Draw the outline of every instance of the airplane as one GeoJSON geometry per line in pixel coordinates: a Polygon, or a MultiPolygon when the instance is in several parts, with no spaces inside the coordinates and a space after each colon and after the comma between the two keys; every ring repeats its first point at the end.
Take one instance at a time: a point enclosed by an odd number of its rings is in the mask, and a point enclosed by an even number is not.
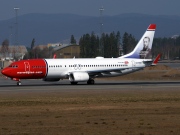
{"type": "MultiPolygon", "coordinates": [[[[146,31],[137,44],[133,51],[127,54],[117,58],[106,58],[102,57],[90,58],[81,58],[63,59],[59,59],[55,57],[52,59],[32,59],[22,60],[14,62],[7,67],[2,70],[2,74],[10,78],[15,81],[17,81],[17,86],[21,85],[21,79],[42,79],[45,81],[58,81],[61,79],[69,79],[71,84],[75,85],[79,82],[87,82],[87,84],[93,84],[95,83],[94,79],[102,77],[110,77],[119,76],[135,72],[141,70],[146,67],[153,65],[153,61],[150,54],[156,27],[156,24],[150,24],[146,31]]],[[[157,62],[157,57],[154,66],[157,62]]]]}

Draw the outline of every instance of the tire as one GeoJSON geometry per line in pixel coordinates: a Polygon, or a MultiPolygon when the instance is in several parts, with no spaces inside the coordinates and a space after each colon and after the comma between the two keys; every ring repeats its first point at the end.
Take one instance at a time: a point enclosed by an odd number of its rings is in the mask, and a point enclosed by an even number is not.
{"type": "Polygon", "coordinates": [[[89,84],[94,84],[96,82],[92,79],[89,79],[87,82],[87,84],[91,85],[89,84]]]}
{"type": "Polygon", "coordinates": [[[20,86],[21,84],[21,82],[17,82],[17,86],[20,86]]]}

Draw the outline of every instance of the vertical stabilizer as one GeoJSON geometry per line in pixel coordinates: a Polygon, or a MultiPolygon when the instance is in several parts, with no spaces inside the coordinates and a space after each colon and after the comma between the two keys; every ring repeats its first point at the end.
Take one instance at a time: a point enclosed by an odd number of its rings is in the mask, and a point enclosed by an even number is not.
{"type": "Polygon", "coordinates": [[[142,37],[139,41],[138,43],[132,52],[123,56],[119,57],[120,58],[134,58],[147,59],[151,57],[151,52],[153,41],[154,36],[156,27],[156,24],[150,24],[148,28],[142,37]]]}

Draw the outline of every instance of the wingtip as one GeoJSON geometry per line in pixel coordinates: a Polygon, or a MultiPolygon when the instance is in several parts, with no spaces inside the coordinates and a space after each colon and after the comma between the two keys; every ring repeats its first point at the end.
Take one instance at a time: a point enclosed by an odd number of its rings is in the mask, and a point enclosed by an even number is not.
{"type": "Polygon", "coordinates": [[[154,61],[153,61],[152,65],[156,65],[158,62],[162,54],[160,54],[162,53],[158,54],[154,61]]]}
{"type": "Polygon", "coordinates": [[[56,57],[56,54],[54,54],[53,59],[56,59],[57,55],[56,57]]]}

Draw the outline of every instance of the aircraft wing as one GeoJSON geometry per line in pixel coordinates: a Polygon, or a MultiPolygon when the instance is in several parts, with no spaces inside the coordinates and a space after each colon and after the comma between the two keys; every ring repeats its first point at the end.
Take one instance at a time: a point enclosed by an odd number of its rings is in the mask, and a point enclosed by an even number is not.
{"type": "Polygon", "coordinates": [[[109,74],[113,73],[111,72],[122,73],[123,70],[127,70],[131,68],[120,68],[122,69],[117,69],[103,70],[89,71],[86,72],[90,75],[88,76],[98,76],[104,74],[109,74]]]}

